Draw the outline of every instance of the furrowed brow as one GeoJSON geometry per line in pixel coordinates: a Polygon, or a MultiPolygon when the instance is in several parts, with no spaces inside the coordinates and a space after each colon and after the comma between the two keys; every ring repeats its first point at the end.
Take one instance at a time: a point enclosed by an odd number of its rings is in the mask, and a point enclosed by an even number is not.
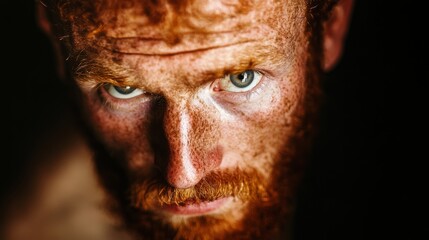
{"type": "Polygon", "coordinates": [[[207,71],[202,75],[204,75],[206,79],[216,79],[221,78],[229,74],[238,74],[243,72],[247,70],[253,69],[255,65],[255,62],[251,61],[247,62],[243,62],[236,65],[226,66],[216,69],[207,71]]]}
{"type": "MultiPolygon", "coordinates": [[[[139,76],[135,71],[113,61],[108,61],[98,57],[91,58],[87,56],[75,64],[74,78],[81,84],[96,85],[106,83],[110,83],[117,86],[123,87],[127,86],[138,87],[143,87],[142,79],[139,76]]],[[[236,55],[237,61],[226,64],[212,62],[211,67],[205,69],[200,71],[196,69],[188,73],[188,79],[200,79],[202,77],[208,81],[211,81],[225,76],[229,74],[238,74],[247,70],[256,70],[260,66],[268,66],[273,67],[282,63],[285,59],[281,54],[277,53],[273,54],[273,51],[268,50],[265,48],[252,48],[252,54],[240,53],[236,55]]],[[[201,82],[195,82],[190,85],[200,85],[201,82]]]]}

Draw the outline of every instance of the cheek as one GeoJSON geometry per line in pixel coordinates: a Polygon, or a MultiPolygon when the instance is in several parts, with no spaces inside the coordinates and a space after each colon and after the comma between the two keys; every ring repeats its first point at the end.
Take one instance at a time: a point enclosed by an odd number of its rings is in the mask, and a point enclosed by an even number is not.
{"type": "Polygon", "coordinates": [[[251,166],[260,169],[268,175],[271,170],[271,165],[278,157],[294,132],[292,122],[303,92],[303,74],[298,73],[290,74],[268,86],[261,94],[261,97],[252,102],[236,108],[231,115],[225,118],[222,124],[222,136],[225,152],[225,159],[223,163],[223,167],[229,167],[234,165],[251,166]]]}
{"type": "Polygon", "coordinates": [[[130,111],[126,111],[119,109],[114,109],[102,103],[97,97],[93,97],[88,94],[85,99],[85,108],[87,112],[88,120],[94,130],[96,135],[107,147],[107,148],[120,157],[127,159],[133,165],[142,165],[143,163],[148,161],[151,152],[150,145],[147,138],[150,115],[149,114],[151,108],[150,104],[140,104],[138,109],[134,109],[130,111]]]}

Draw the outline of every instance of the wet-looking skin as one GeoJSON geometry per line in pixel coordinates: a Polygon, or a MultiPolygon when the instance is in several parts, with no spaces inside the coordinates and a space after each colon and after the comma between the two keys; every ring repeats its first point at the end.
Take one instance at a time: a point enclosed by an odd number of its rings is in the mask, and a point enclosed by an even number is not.
{"type": "Polygon", "coordinates": [[[297,0],[176,1],[52,0],[40,4],[40,25],[50,36],[58,52],[60,76],[75,84],[84,117],[93,135],[104,147],[110,160],[97,158],[98,165],[111,161],[122,170],[105,167],[100,176],[105,179],[114,174],[120,175],[126,183],[126,189],[110,189],[112,201],[119,205],[122,213],[118,215],[136,236],[151,239],[175,238],[180,239],[271,239],[289,234],[285,232],[293,207],[293,193],[299,178],[311,135],[312,120],[317,108],[320,73],[332,68],[339,58],[352,4],[351,0],[332,1],[326,0],[313,1],[297,0]]]}

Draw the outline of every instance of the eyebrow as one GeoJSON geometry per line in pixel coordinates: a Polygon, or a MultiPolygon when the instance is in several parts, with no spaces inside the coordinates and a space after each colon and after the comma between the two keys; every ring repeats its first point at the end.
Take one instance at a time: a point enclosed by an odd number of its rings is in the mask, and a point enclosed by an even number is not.
{"type": "MultiPolygon", "coordinates": [[[[75,70],[74,77],[80,84],[89,84],[93,85],[107,83],[122,87],[130,86],[135,87],[141,86],[141,79],[137,78],[133,72],[117,64],[109,64],[96,61],[92,61],[90,62],[86,61],[80,65],[80,67],[75,70]]],[[[229,74],[237,74],[253,68],[261,61],[249,60],[251,61],[242,61],[232,66],[222,66],[217,69],[210,70],[202,72],[206,79],[213,80],[224,77],[229,74]]]]}
{"type": "Polygon", "coordinates": [[[238,74],[244,72],[244,71],[254,69],[259,63],[264,61],[261,59],[248,59],[238,62],[238,63],[231,66],[224,66],[217,68],[219,69],[209,70],[204,72],[201,74],[205,76],[209,79],[213,79],[212,80],[220,78],[230,74],[238,74]]]}
{"type": "Polygon", "coordinates": [[[137,86],[138,82],[131,70],[126,68],[122,65],[111,62],[105,60],[84,58],[79,61],[76,61],[75,67],[73,67],[73,75],[74,79],[78,82],[82,84],[95,84],[110,83],[114,85],[122,87],[129,86],[137,86]]]}
{"type": "Polygon", "coordinates": [[[225,76],[229,74],[238,74],[243,72],[247,70],[255,70],[260,66],[264,64],[265,65],[275,66],[279,65],[282,61],[287,60],[287,56],[282,56],[284,55],[274,53],[271,51],[263,51],[267,49],[262,47],[253,49],[253,54],[245,55],[238,55],[237,57],[238,61],[231,65],[225,65],[211,70],[205,71],[201,74],[212,80],[225,76]]]}

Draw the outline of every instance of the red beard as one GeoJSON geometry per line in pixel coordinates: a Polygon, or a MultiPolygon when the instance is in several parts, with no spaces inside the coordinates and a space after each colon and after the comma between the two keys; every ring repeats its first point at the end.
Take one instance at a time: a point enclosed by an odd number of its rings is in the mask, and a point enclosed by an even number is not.
{"type": "MultiPolygon", "coordinates": [[[[248,210],[252,213],[253,206],[271,206],[271,199],[277,199],[274,192],[270,193],[266,191],[267,188],[262,177],[255,169],[244,171],[236,169],[231,171],[213,172],[208,175],[193,187],[185,189],[178,189],[170,186],[160,177],[147,178],[142,181],[139,181],[131,187],[131,204],[140,215],[138,218],[137,229],[141,235],[150,239],[162,239],[175,237],[177,239],[203,239],[226,238],[226,235],[235,232],[245,232],[245,226],[240,222],[235,222],[233,216],[228,213],[205,215],[201,216],[189,217],[180,221],[171,221],[170,217],[164,216],[158,212],[156,214],[153,210],[161,206],[170,205],[185,205],[190,202],[195,203],[207,202],[228,197],[233,197],[251,206],[248,210]]],[[[246,210],[245,217],[249,214],[246,210]]]]}

